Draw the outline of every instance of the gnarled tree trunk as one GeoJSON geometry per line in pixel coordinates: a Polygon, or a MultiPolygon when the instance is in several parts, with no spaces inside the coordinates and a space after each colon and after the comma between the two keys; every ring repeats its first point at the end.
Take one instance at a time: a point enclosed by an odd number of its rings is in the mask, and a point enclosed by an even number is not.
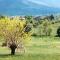
{"type": "Polygon", "coordinates": [[[15,51],[17,47],[18,46],[14,43],[13,42],[10,46],[11,51],[11,55],[15,55],[15,51]]]}

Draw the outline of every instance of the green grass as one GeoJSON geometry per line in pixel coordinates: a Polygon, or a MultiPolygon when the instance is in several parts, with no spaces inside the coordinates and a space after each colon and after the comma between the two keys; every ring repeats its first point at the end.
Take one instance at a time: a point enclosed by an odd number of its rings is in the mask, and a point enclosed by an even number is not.
{"type": "Polygon", "coordinates": [[[25,54],[21,54],[18,52],[16,52],[16,55],[12,56],[10,54],[10,49],[9,49],[6,47],[0,47],[0,60],[60,60],[60,38],[54,37],[32,37],[32,39],[29,45],[27,46],[26,47],[26,53],[25,54]]]}
{"type": "Polygon", "coordinates": [[[17,55],[13,56],[7,55],[1,55],[0,58],[1,56],[0,60],[60,60],[60,54],[38,54],[36,55],[32,54],[28,54],[30,55],[24,54],[26,55],[17,55]]]}

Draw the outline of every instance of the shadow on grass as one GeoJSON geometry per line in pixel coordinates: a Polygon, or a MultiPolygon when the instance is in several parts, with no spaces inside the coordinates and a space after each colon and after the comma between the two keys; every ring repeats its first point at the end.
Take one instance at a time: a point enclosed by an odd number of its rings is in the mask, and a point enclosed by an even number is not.
{"type": "Polygon", "coordinates": [[[13,55],[9,54],[0,54],[1,59],[2,58],[11,57],[23,56],[23,54],[17,54],[13,55]]]}
{"type": "Polygon", "coordinates": [[[10,54],[0,54],[0,57],[3,58],[10,56],[12,55],[10,54]]]}
{"type": "Polygon", "coordinates": [[[44,60],[45,57],[45,60],[60,60],[60,54],[31,54],[19,55],[21,54],[17,55],[19,54],[14,55],[8,54],[0,54],[0,58],[3,58],[1,59],[5,58],[9,58],[9,60],[10,60],[10,58],[17,60],[18,58],[22,60],[29,60],[27,59],[32,60],[41,60],[39,59],[44,60]]]}

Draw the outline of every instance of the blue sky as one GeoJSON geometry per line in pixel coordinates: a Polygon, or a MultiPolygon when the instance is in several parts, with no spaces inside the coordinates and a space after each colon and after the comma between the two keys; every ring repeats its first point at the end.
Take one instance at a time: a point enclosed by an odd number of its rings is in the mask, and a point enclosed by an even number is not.
{"type": "Polygon", "coordinates": [[[44,5],[52,7],[59,7],[60,9],[60,0],[0,0],[0,7],[3,7],[5,4],[6,6],[13,5],[15,3],[20,3],[21,1],[25,4],[29,4],[27,3],[30,2],[40,5],[44,5]]]}
{"type": "Polygon", "coordinates": [[[48,11],[49,14],[50,10],[50,9],[46,11],[45,9],[49,8],[50,7],[58,7],[59,9],[54,9],[50,11],[53,12],[55,10],[55,12],[58,11],[56,12],[60,11],[60,10],[59,11],[60,8],[60,0],[0,0],[0,14],[13,15],[18,15],[31,14],[37,14],[37,15],[41,13],[39,12],[42,12],[40,8],[43,8],[41,9],[45,12],[44,13],[48,11]],[[49,7],[46,7],[47,6],[49,7]],[[45,7],[45,8],[44,9],[44,7],[45,7]]]}

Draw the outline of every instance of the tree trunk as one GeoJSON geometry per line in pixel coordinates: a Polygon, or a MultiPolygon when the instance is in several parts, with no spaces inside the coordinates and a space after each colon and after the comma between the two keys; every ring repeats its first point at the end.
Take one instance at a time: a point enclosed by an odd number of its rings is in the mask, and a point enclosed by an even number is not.
{"type": "Polygon", "coordinates": [[[11,53],[11,55],[15,55],[15,51],[17,47],[18,46],[14,43],[10,45],[11,53]]]}
{"type": "Polygon", "coordinates": [[[15,49],[11,49],[11,55],[15,55],[15,49]]]}

